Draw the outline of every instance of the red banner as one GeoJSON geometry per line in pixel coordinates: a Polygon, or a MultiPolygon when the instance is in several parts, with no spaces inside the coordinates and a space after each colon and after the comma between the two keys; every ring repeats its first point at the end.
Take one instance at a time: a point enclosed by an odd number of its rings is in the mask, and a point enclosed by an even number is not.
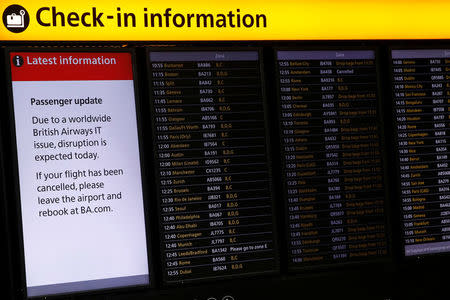
{"type": "Polygon", "coordinates": [[[10,52],[12,81],[74,81],[97,80],[133,80],[131,53],[92,52],[10,52]]]}

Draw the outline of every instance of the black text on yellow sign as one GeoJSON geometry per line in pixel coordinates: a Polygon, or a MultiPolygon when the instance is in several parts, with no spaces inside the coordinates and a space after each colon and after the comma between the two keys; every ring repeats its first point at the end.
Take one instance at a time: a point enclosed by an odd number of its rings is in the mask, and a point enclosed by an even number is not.
{"type": "Polygon", "coordinates": [[[450,39],[450,24],[447,20],[450,12],[450,1],[442,0],[374,0],[370,1],[348,0],[339,1],[329,0],[270,0],[266,1],[252,0],[230,0],[224,1],[202,0],[183,1],[179,0],[150,1],[146,0],[99,0],[95,1],[77,0],[75,5],[73,1],[53,0],[49,1],[25,0],[17,1],[5,0],[0,2],[0,12],[3,12],[3,27],[0,23],[0,41],[153,41],[246,40],[286,40],[399,39],[450,39]]]}
{"type": "Polygon", "coordinates": [[[42,7],[37,11],[36,16],[37,23],[42,26],[47,27],[69,26],[74,27],[82,26],[87,27],[104,27],[106,23],[105,19],[114,21],[116,27],[137,27],[140,19],[144,27],[195,27],[200,28],[215,27],[219,28],[226,27],[236,28],[243,27],[267,27],[267,16],[264,14],[242,14],[240,9],[231,10],[226,13],[213,14],[209,13],[178,13],[171,8],[166,8],[163,13],[155,12],[150,12],[147,8],[143,8],[141,15],[136,14],[132,12],[125,12],[119,7],[116,8],[116,14],[111,14],[107,15],[93,6],[90,10],[82,13],[74,12],[65,13],[54,7],[42,7]]]}

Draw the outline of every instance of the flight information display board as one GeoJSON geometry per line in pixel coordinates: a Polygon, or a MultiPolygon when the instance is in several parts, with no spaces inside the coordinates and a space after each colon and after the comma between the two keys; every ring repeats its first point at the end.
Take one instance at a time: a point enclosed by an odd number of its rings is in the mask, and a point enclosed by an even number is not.
{"type": "Polygon", "coordinates": [[[32,297],[125,287],[150,285],[150,278],[147,245],[147,235],[141,174],[141,166],[132,52],[124,50],[118,51],[103,49],[99,52],[67,51],[46,49],[42,51],[12,51],[8,53],[11,79],[11,106],[13,114],[17,155],[17,163],[25,275],[26,295],[32,297]]]}
{"type": "Polygon", "coordinates": [[[424,49],[420,50],[391,50],[392,63],[393,89],[394,108],[399,170],[400,197],[402,208],[402,216],[404,251],[405,256],[416,256],[429,254],[450,252],[450,168],[448,163],[450,103],[450,79],[448,73],[450,65],[450,49],[424,49]]]}
{"type": "Polygon", "coordinates": [[[288,234],[289,267],[293,269],[315,265],[340,263],[364,260],[385,256],[387,251],[384,205],[385,200],[380,139],[375,52],[371,50],[353,51],[288,51],[278,50],[276,54],[279,85],[279,105],[281,121],[281,137],[284,185],[288,234]]]}
{"type": "Polygon", "coordinates": [[[161,232],[161,250],[164,281],[168,283],[242,274],[273,272],[278,266],[275,252],[273,199],[268,155],[260,56],[258,51],[152,51],[149,55],[151,98],[155,139],[161,232]]]}

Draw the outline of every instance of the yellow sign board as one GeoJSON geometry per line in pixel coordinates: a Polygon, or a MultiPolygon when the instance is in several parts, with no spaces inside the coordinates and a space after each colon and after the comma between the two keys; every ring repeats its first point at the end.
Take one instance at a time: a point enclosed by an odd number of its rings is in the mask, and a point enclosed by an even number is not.
{"type": "Polygon", "coordinates": [[[32,0],[1,0],[0,5],[3,21],[0,25],[0,41],[167,41],[284,40],[397,39],[450,39],[450,1],[444,0],[274,0],[235,0],[217,1],[199,0],[183,1],[105,0],[90,1],[86,0],[69,1],[65,0],[42,1],[32,0]]]}

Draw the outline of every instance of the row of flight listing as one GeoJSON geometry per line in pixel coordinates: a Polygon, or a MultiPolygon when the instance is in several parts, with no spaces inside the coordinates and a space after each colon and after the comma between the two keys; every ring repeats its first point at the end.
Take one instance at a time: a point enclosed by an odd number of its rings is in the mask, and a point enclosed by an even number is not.
{"type": "MultiPolygon", "coordinates": [[[[153,251],[159,254],[163,283],[168,285],[238,276],[280,272],[280,257],[287,258],[287,269],[292,272],[310,267],[382,260],[389,256],[386,183],[378,60],[374,49],[334,49],[320,50],[296,48],[275,50],[274,70],[276,82],[265,82],[261,51],[255,48],[193,49],[151,48],[147,50],[148,99],[139,99],[134,51],[125,49],[7,49],[10,127],[14,158],[5,158],[18,173],[16,194],[20,213],[26,295],[32,297],[153,284],[151,259],[153,251]],[[279,120],[280,174],[272,173],[268,121],[269,114],[279,120]],[[144,151],[140,118],[150,118],[153,150],[144,151]],[[150,244],[150,224],[157,224],[159,246],[150,244]],[[149,221],[149,201],[156,201],[158,222],[149,221]],[[285,245],[279,245],[275,223],[281,224],[285,245]],[[274,181],[282,184],[282,200],[274,195],[274,181]],[[277,100],[265,96],[267,86],[277,89],[277,100]],[[149,102],[150,114],[140,111],[142,102],[149,102]],[[283,220],[276,220],[277,209],[283,210],[283,220]],[[152,168],[145,170],[144,161],[154,161],[152,168]],[[270,111],[268,101],[276,103],[277,111],[270,111]],[[156,182],[143,180],[150,171],[156,182]],[[148,200],[153,191],[157,198],[148,200]],[[280,256],[279,249],[288,253],[280,256]]],[[[450,252],[450,173],[447,128],[450,124],[450,49],[397,49],[390,52],[390,81],[392,85],[393,120],[399,201],[401,208],[402,247],[405,258],[450,252]]]]}

